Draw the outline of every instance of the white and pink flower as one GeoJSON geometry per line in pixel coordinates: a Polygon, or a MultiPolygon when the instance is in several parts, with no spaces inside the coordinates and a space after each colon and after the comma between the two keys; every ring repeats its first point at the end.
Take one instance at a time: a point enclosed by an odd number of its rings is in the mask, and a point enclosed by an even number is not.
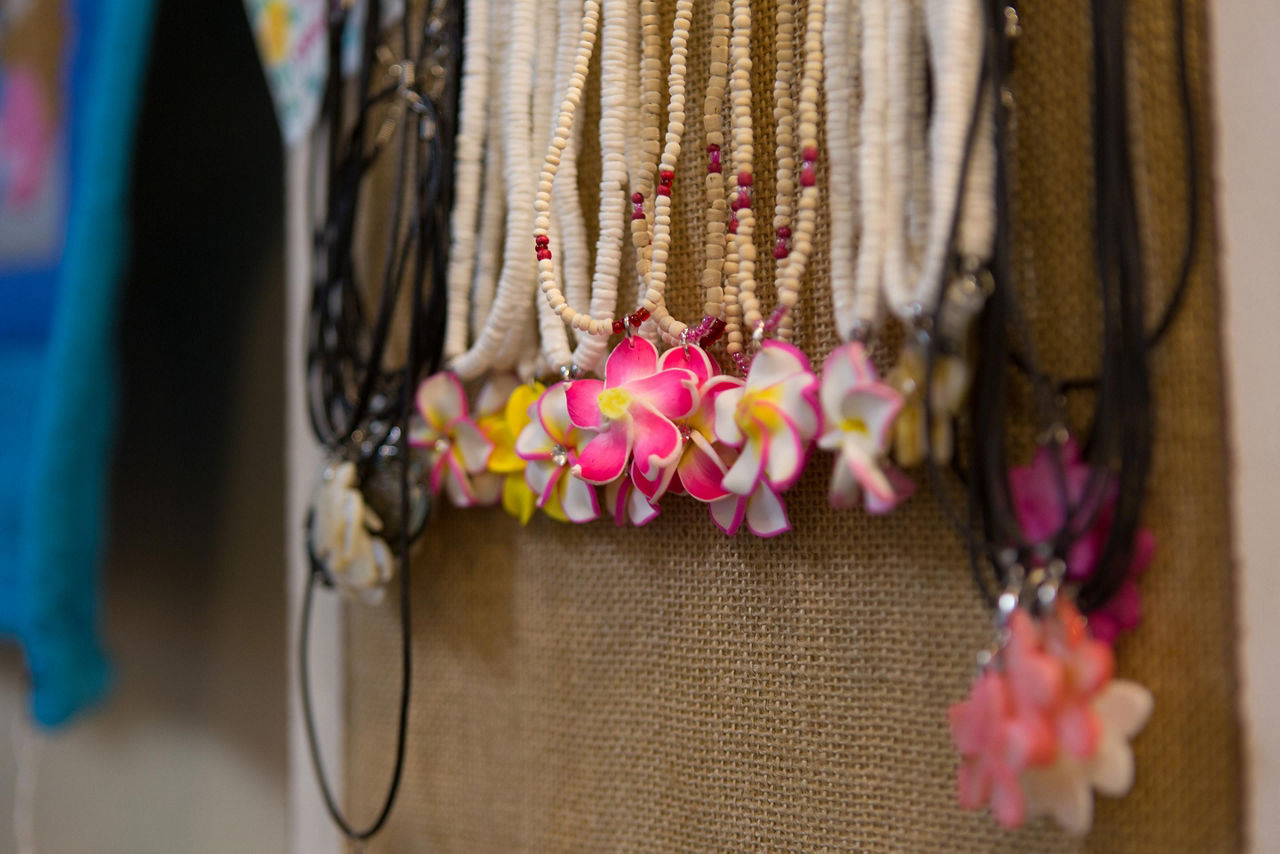
{"type": "Polygon", "coordinates": [[[562,382],[549,387],[530,408],[531,419],[516,438],[515,453],[527,462],[524,476],[527,484],[537,497],[537,506],[556,519],[578,523],[589,522],[599,517],[600,510],[595,487],[574,473],[581,448],[593,434],[575,427],[570,418],[567,401],[567,384],[562,382]]]}
{"type": "Polygon", "coordinates": [[[409,441],[413,447],[425,449],[428,457],[429,480],[432,493],[437,495],[443,490],[458,507],[471,507],[481,502],[472,478],[485,472],[494,447],[471,418],[464,389],[456,377],[446,371],[429,376],[418,387],[415,398],[417,416],[410,428],[409,441]]]}
{"type": "Polygon", "coordinates": [[[834,350],[824,362],[820,396],[825,418],[825,431],[818,441],[818,447],[837,453],[829,495],[833,507],[849,507],[863,502],[869,513],[886,514],[912,493],[913,483],[885,459],[895,420],[903,406],[903,398],[894,388],[881,381],[862,344],[853,341],[834,350]]]}
{"type": "Polygon", "coordinates": [[[739,386],[720,376],[709,381],[703,393],[715,396],[715,437],[737,452],[720,483],[728,495],[712,503],[712,517],[725,533],[734,534],[744,520],[753,534],[767,538],[790,530],[781,494],[799,479],[813,441],[821,428],[822,415],[818,400],[818,382],[806,357],[795,346],[777,341],[765,341],[754,359],[745,382],[739,386]]]}
{"type": "Polygon", "coordinates": [[[634,471],[647,480],[659,480],[665,470],[678,460],[682,446],[682,435],[675,422],[690,415],[698,404],[697,378],[692,371],[681,368],[661,368],[657,348],[645,339],[632,337],[620,342],[606,359],[605,380],[585,379],[570,382],[566,392],[567,409],[572,425],[593,434],[582,448],[572,472],[588,483],[608,484],[621,478],[633,459],[634,471]]]}

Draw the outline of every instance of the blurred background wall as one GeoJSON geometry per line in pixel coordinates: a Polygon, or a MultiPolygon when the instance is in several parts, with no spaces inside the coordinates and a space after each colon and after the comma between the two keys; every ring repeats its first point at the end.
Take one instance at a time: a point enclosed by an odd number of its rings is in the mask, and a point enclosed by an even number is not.
{"type": "MultiPolygon", "coordinates": [[[[34,823],[41,854],[163,854],[282,851],[285,844],[285,639],[283,573],[283,295],[281,158],[278,135],[241,2],[163,0],[159,5],[133,175],[133,260],[126,284],[120,342],[124,387],[111,510],[109,558],[105,571],[107,640],[116,666],[117,687],[105,706],[40,745],[34,823]]],[[[0,649],[0,852],[13,851],[14,757],[11,733],[26,701],[20,662],[13,649],[0,649]]]]}

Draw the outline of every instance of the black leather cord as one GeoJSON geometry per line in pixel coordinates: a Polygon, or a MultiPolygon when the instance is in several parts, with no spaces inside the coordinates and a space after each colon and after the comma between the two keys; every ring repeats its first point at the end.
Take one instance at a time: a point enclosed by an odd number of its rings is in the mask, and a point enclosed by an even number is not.
{"type": "MultiPolygon", "coordinates": [[[[376,816],[367,826],[356,828],[338,806],[324,769],[315,726],[310,680],[310,633],[316,587],[332,584],[328,570],[310,548],[311,516],[306,531],[311,568],[304,590],[298,651],[304,722],[311,759],[326,807],[335,823],[350,840],[368,840],[384,826],[394,805],[403,775],[412,677],[410,546],[424,525],[413,518],[409,427],[417,381],[440,367],[446,310],[445,282],[461,40],[461,0],[432,0],[424,12],[416,48],[411,38],[412,8],[403,13],[400,29],[403,56],[412,58],[413,68],[443,67],[443,78],[404,79],[363,98],[349,134],[344,133],[339,44],[348,21],[344,4],[334,3],[330,20],[330,72],[324,102],[329,145],[325,220],[317,242],[317,271],[309,319],[307,379],[309,409],[315,434],[331,454],[352,457],[362,478],[385,447],[396,449],[399,518],[395,534],[401,632],[401,681],[394,760],[388,788],[376,816]],[[376,138],[369,144],[370,112],[376,105],[399,110],[396,175],[377,313],[370,327],[364,316],[352,252],[363,180],[384,147],[376,138]],[[402,285],[408,279],[411,288],[408,353],[404,368],[389,371],[382,367],[402,285]],[[407,200],[411,216],[403,217],[407,200]]],[[[369,93],[379,48],[381,11],[379,0],[369,0],[358,90],[369,93]]]]}

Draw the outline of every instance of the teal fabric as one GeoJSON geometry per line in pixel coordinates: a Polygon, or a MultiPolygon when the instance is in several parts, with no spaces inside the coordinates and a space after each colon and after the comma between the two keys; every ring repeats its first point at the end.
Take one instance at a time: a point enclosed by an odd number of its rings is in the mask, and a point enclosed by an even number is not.
{"type": "Polygon", "coordinates": [[[110,671],[101,645],[99,568],[115,410],[116,383],[114,346],[118,288],[127,247],[127,203],[134,123],[140,99],[154,0],[83,0],[74,4],[77,39],[70,102],[71,192],[63,256],[55,274],[53,310],[46,334],[0,341],[0,580],[0,633],[17,639],[23,649],[31,681],[33,718],[49,728],[62,724],[101,698],[110,685],[110,671]]]}

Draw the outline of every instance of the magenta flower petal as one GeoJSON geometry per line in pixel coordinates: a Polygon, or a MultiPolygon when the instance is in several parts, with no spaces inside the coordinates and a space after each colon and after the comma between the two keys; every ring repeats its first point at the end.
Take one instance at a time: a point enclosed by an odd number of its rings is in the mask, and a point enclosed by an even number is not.
{"type": "Polygon", "coordinates": [[[723,487],[722,483],[727,467],[713,447],[702,434],[695,432],[691,434],[678,467],[679,480],[685,491],[694,499],[705,502],[715,501],[729,494],[723,487]]]}
{"type": "Polygon", "coordinates": [[[612,389],[649,376],[658,371],[659,358],[656,347],[645,338],[633,337],[619,343],[608,356],[605,368],[605,387],[612,389]]]}
{"type": "Polygon", "coordinates": [[[630,381],[626,386],[626,391],[661,415],[669,419],[683,419],[692,413],[697,407],[698,399],[696,378],[691,372],[681,369],[671,369],[661,371],[650,376],[630,381]]]}
{"type": "Polygon", "coordinates": [[[719,374],[719,369],[712,357],[701,347],[691,345],[687,347],[675,347],[665,352],[660,359],[660,369],[678,368],[691,371],[694,375],[699,386],[705,383],[713,376],[719,374]]]}
{"type": "Polygon", "coordinates": [[[602,432],[596,434],[581,451],[577,463],[574,467],[573,473],[589,483],[604,484],[617,480],[625,469],[632,445],[631,425],[624,422],[615,422],[602,432]]]}
{"type": "Polygon", "coordinates": [[[604,424],[597,400],[604,389],[604,383],[593,378],[570,382],[565,391],[567,411],[572,424],[585,429],[600,429],[604,424]]]}
{"type": "Polygon", "coordinates": [[[674,465],[678,461],[682,447],[682,439],[680,431],[672,422],[644,404],[632,405],[631,412],[634,425],[635,444],[633,452],[637,469],[648,479],[656,479],[662,470],[674,465]]]}

